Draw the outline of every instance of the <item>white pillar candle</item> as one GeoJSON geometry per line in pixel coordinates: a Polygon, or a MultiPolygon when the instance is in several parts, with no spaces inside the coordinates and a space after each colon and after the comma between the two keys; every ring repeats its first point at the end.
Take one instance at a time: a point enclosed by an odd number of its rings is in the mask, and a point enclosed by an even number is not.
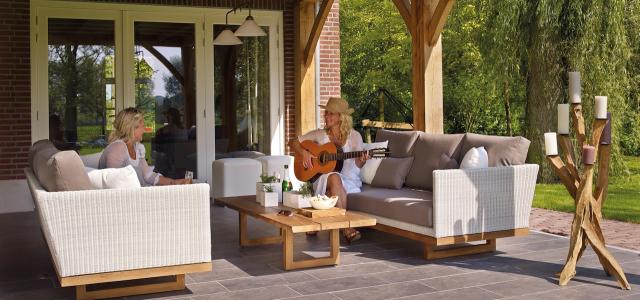
{"type": "Polygon", "coordinates": [[[569,104],[558,104],[558,129],[557,129],[559,134],[569,134],[569,104]]]}
{"type": "Polygon", "coordinates": [[[545,151],[547,156],[553,156],[558,155],[557,138],[557,136],[555,132],[544,133],[545,143],[545,151]]]}
{"type": "Polygon", "coordinates": [[[596,119],[607,119],[607,96],[595,96],[595,115],[596,119]]]}
{"type": "Polygon", "coordinates": [[[569,72],[569,91],[570,103],[581,103],[581,90],[580,73],[578,72],[569,72]]]}

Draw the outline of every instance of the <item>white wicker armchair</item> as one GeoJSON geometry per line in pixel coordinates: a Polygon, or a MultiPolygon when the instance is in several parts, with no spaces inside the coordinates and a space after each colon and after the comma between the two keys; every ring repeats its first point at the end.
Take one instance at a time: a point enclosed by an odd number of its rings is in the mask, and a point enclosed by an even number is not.
{"type": "Polygon", "coordinates": [[[31,170],[26,167],[25,172],[41,223],[42,228],[61,286],[77,286],[77,299],[90,299],[184,289],[184,273],[211,271],[211,244],[209,188],[207,184],[149,187],[130,189],[115,189],[60,192],[48,192],[44,190],[31,170]],[[174,275],[177,279],[173,282],[87,292],[86,285],[90,284],[174,275]]]}

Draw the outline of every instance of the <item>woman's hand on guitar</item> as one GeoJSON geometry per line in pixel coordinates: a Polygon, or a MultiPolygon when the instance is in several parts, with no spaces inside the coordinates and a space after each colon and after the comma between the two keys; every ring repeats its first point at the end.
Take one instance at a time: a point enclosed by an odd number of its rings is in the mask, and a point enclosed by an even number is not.
{"type": "Polygon", "coordinates": [[[302,154],[303,158],[303,166],[305,169],[309,169],[313,167],[312,160],[312,158],[316,158],[315,156],[308,151],[306,150],[304,150],[302,154]]]}
{"type": "Polygon", "coordinates": [[[364,165],[365,164],[367,160],[371,158],[368,153],[369,152],[365,152],[358,158],[360,165],[364,165]]]}

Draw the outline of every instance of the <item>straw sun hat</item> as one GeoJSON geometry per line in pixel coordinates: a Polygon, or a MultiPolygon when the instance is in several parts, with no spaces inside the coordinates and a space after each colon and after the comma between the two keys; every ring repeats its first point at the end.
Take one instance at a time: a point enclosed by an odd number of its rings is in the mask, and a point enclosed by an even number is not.
{"type": "Polygon", "coordinates": [[[326,105],[318,105],[321,107],[330,112],[338,113],[342,114],[346,114],[350,115],[354,112],[354,108],[349,108],[349,104],[343,99],[339,97],[332,97],[327,101],[326,105]]]}

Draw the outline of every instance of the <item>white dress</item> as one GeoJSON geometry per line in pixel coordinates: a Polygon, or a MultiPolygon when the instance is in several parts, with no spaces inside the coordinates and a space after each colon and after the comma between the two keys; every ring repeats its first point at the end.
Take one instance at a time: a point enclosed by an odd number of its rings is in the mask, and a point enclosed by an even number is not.
{"type": "MultiPolygon", "coordinates": [[[[338,174],[347,193],[359,193],[362,185],[360,174],[360,169],[355,163],[355,159],[348,159],[344,161],[341,172],[332,172],[322,175],[313,183],[314,193],[317,195],[322,195],[326,194],[327,181],[330,174],[338,174]]],[[[344,152],[359,151],[363,150],[363,141],[361,135],[356,131],[352,129],[346,142],[342,149],[344,152]]],[[[298,141],[310,140],[322,145],[330,142],[330,138],[324,129],[316,129],[298,137],[298,141]]]]}
{"type": "Polygon", "coordinates": [[[105,149],[102,154],[99,161],[99,169],[110,168],[119,168],[131,165],[135,170],[142,186],[156,185],[160,178],[161,174],[154,172],[154,167],[147,164],[145,157],[145,150],[144,145],[140,143],[136,143],[134,147],[136,154],[136,159],[132,159],[129,155],[126,143],[122,140],[118,139],[109,144],[105,149]]]}

